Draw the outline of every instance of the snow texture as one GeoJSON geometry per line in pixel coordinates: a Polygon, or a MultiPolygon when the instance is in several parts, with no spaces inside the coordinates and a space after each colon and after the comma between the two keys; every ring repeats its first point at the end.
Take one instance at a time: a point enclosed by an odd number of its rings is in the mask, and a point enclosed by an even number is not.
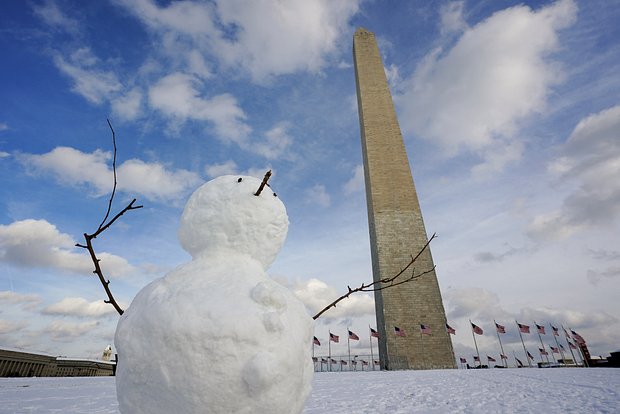
{"type": "MultiPolygon", "coordinates": [[[[512,369],[369,372],[316,373],[313,382],[313,390],[302,414],[347,413],[399,414],[410,413],[551,413],[617,413],[620,406],[620,369],[606,368],[569,368],[547,369],[528,368],[512,369]]],[[[94,378],[0,378],[0,414],[50,414],[54,413],[73,414],[119,414],[112,377],[94,378]]]]}
{"type": "Polygon", "coordinates": [[[223,176],[204,184],[191,196],[182,215],[179,233],[180,244],[192,255],[193,260],[151,283],[139,292],[118,323],[115,339],[119,360],[116,380],[119,409],[122,414],[219,413],[300,413],[311,390],[313,370],[311,358],[313,323],[304,306],[289,290],[270,279],[265,270],[272,262],[283,244],[288,228],[288,219],[284,205],[267,186],[259,196],[254,195],[262,181],[252,177],[223,176]]]}

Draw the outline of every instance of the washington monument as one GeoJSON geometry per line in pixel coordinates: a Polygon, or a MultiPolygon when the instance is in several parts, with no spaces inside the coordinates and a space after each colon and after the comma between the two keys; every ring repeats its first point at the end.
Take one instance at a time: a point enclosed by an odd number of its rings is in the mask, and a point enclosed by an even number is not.
{"type": "MultiPolygon", "coordinates": [[[[391,277],[399,273],[423,247],[428,240],[404,144],[375,36],[372,32],[359,28],[354,35],[353,50],[364,167],[373,274],[374,281],[391,277]]],[[[375,291],[375,301],[381,368],[390,370],[410,369],[457,368],[450,337],[446,330],[446,317],[436,276],[434,270],[414,280],[389,289],[375,291]],[[421,333],[421,325],[430,328],[430,335],[421,333]],[[397,326],[401,335],[394,334],[397,326]]],[[[414,264],[417,272],[431,270],[434,266],[430,249],[426,249],[414,264]]]]}

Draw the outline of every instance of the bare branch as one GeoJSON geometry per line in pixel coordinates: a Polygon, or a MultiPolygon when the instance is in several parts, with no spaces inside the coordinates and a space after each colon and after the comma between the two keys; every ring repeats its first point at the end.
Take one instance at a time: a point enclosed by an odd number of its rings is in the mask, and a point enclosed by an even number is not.
{"type": "Polygon", "coordinates": [[[257,191],[254,195],[258,197],[263,190],[268,181],[272,174],[271,170],[269,170],[265,175],[257,191]]]}
{"type": "Polygon", "coordinates": [[[113,178],[114,180],[112,192],[108,203],[108,207],[105,215],[102,221],[98,227],[98,231],[104,225],[110,213],[114,198],[117,185],[116,163],[117,149],[116,143],[115,132],[113,128],[109,119],[106,119],[112,134],[113,148],[113,164],[112,162],[113,170],[113,178]]]}
{"type": "Polygon", "coordinates": [[[108,221],[116,191],[117,186],[116,159],[117,150],[115,132],[108,118],[107,122],[112,134],[113,145],[114,149],[112,166],[113,170],[114,183],[111,195],[109,199],[106,214],[94,233],[90,234],[84,232],[84,237],[86,244],[81,244],[77,243],[75,246],[87,249],[95,268],[93,273],[96,274],[106,293],[108,298],[104,303],[112,304],[119,314],[122,315],[124,311],[116,301],[109,287],[110,281],[105,278],[100,265],[100,260],[96,255],[92,242],[95,238],[106,230],[124,214],[128,211],[138,209],[144,207],[141,205],[134,205],[137,199],[133,199],[126,207],[116,214],[113,218],[108,221]]]}
{"type": "Polygon", "coordinates": [[[416,274],[415,268],[412,269],[411,276],[397,281],[417,260],[420,256],[428,247],[432,240],[436,238],[436,234],[433,234],[432,236],[415,256],[411,256],[410,262],[399,272],[395,276],[378,280],[368,284],[363,283],[357,288],[353,289],[349,286],[347,286],[348,292],[341,296],[325,307],[315,315],[313,317],[314,320],[318,319],[321,315],[331,308],[336,306],[339,302],[347,298],[354,293],[359,292],[371,292],[378,291],[393,287],[410,282],[425,275],[434,271],[435,270],[435,266],[431,269],[416,274]]]}

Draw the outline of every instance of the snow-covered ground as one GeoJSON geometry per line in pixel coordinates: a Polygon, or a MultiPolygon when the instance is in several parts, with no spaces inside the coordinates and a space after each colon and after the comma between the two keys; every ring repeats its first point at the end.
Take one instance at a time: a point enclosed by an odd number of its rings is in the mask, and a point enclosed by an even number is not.
{"type": "MultiPolygon", "coordinates": [[[[454,370],[373,372],[315,373],[313,389],[303,414],[346,413],[505,413],[515,412],[548,413],[620,413],[620,369],[591,368],[539,369],[454,370]]],[[[118,414],[114,377],[94,378],[0,378],[0,413],[35,413],[40,414],[63,413],[101,413],[118,414]]]]}

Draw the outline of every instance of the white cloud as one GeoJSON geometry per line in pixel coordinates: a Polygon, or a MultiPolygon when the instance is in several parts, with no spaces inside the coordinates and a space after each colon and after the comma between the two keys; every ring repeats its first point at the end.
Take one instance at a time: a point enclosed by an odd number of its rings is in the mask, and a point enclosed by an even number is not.
{"type": "Polygon", "coordinates": [[[468,26],[464,19],[463,15],[464,1],[452,1],[443,5],[440,10],[440,16],[441,22],[440,29],[442,34],[446,34],[461,33],[466,30],[468,26]]]}
{"type": "Polygon", "coordinates": [[[263,156],[269,160],[279,158],[286,154],[286,152],[292,143],[292,139],[287,132],[288,124],[282,121],[264,134],[265,139],[261,141],[254,141],[247,144],[247,149],[255,153],[263,156]]]}
{"type": "MultiPolygon", "coordinates": [[[[466,30],[450,50],[437,49],[426,56],[404,88],[403,95],[395,97],[402,111],[401,124],[404,130],[417,133],[424,138],[440,144],[451,157],[462,151],[471,151],[482,157],[491,167],[481,167],[481,172],[498,170],[506,163],[519,158],[523,146],[516,141],[519,122],[531,115],[543,111],[551,88],[562,79],[562,72],[549,55],[558,48],[557,32],[571,24],[576,18],[576,6],[572,0],[562,0],[536,11],[522,5],[503,10],[466,30]]],[[[461,13],[456,5],[451,15],[449,27],[461,26],[454,17],[461,13]]]]}
{"type": "Polygon", "coordinates": [[[50,335],[53,339],[61,341],[71,341],[81,336],[90,332],[99,326],[99,321],[92,321],[77,323],[68,322],[60,320],[54,320],[44,330],[44,332],[50,335]]]}
{"type": "Polygon", "coordinates": [[[4,123],[0,123],[0,131],[4,131],[9,129],[9,128],[8,124],[4,123]]]}
{"type": "Polygon", "coordinates": [[[0,335],[10,334],[13,333],[17,332],[21,330],[26,326],[25,322],[21,321],[19,322],[11,321],[3,320],[5,319],[0,319],[0,335]]]}
{"type": "Polygon", "coordinates": [[[110,99],[123,89],[115,74],[109,71],[104,71],[94,66],[99,61],[88,48],[81,48],[76,51],[70,56],[68,61],[58,53],[54,58],[54,62],[57,68],[72,79],[73,83],[72,90],[85,98],[92,103],[99,104],[110,99]]]}
{"type": "Polygon", "coordinates": [[[229,160],[225,162],[220,164],[213,164],[205,166],[205,171],[208,177],[213,178],[220,176],[225,175],[235,174],[238,170],[237,164],[233,160],[229,160]]]}
{"type": "Polygon", "coordinates": [[[616,278],[620,277],[620,266],[616,266],[612,267],[608,267],[607,269],[601,271],[597,271],[590,269],[587,272],[587,278],[590,283],[594,285],[598,285],[603,279],[612,278],[616,278]]]}
{"type": "Polygon", "coordinates": [[[577,184],[575,190],[564,199],[561,209],[537,215],[529,226],[529,235],[533,237],[554,238],[562,238],[567,237],[579,230],[593,226],[606,226],[615,222],[620,215],[620,143],[620,106],[615,106],[582,119],[575,128],[563,147],[563,156],[549,165],[549,171],[557,176],[561,180],[577,184]]]}
{"type": "Polygon", "coordinates": [[[344,187],[344,191],[347,196],[353,193],[363,191],[365,187],[365,181],[363,165],[359,164],[361,165],[357,165],[353,171],[353,176],[345,183],[344,187]]]}
{"type": "Polygon", "coordinates": [[[70,33],[75,33],[79,30],[79,25],[78,21],[67,16],[61,11],[55,1],[51,0],[45,0],[42,4],[33,6],[34,14],[49,26],[62,29],[70,33]]]}
{"type": "MultiPolygon", "coordinates": [[[[317,313],[345,292],[339,292],[333,287],[328,285],[324,282],[317,279],[308,279],[310,280],[297,282],[292,289],[294,294],[302,301],[313,315],[317,313]]],[[[368,293],[356,293],[340,302],[335,308],[332,308],[323,315],[322,318],[332,318],[355,317],[367,315],[373,315],[375,312],[374,300],[368,293]]]]}
{"type": "Polygon", "coordinates": [[[325,185],[320,184],[315,184],[307,193],[305,199],[307,203],[311,204],[315,204],[320,206],[324,208],[331,206],[331,196],[327,193],[325,185]]]}
{"type": "Polygon", "coordinates": [[[229,94],[218,95],[208,99],[202,97],[199,89],[203,85],[202,81],[191,75],[177,72],[166,76],[149,89],[149,102],[151,106],[177,122],[182,123],[189,119],[207,121],[213,123],[216,134],[218,134],[220,139],[233,141],[239,143],[243,142],[252,129],[245,123],[246,116],[243,110],[239,107],[235,98],[229,94]]]}
{"type": "Polygon", "coordinates": [[[162,36],[164,46],[170,54],[175,54],[173,48],[179,50],[194,49],[205,55],[212,55],[222,65],[229,68],[242,68],[256,81],[263,81],[273,75],[289,74],[298,71],[316,72],[325,66],[328,57],[338,53],[338,39],[348,28],[348,21],[359,10],[359,0],[328,1],[324,0],[314,1],[296,0],[276,2],[266,0],[250,2],[235,0],[218,1],[211,3],[202,3],[190,1],[179,1],[166,6],[160,6],[150,0],[131,1],[127,0],[118,0],[119,4],[123,5],[152,30],[162,36]]]}
{"type": "Polygon", "coordinates": [[[2,151],[0,151],[0,159],[3,158],[9,157],[10,155],[9,153],[2,151]]]}
{"type": "MultiPolygon", "coordinates": [[[[92,153],[84,153],[71,147],[57,147],[51,152],[39,155],[31,154],[23,154],[19,156],[20,161],[33,172],[38,173],[52,174],[59,182],[69,185],[82,185],[87,184],[93,187],[97,195],[107,194],[111,191],[113,183],[112,169],[108,165],[111,159],[111,153],[97,150],[92,153]]],[[[118,189],[130,194],[137,193],[151,200],[172,200],[181,198],[188,192],[193,189],[202,181],[197,174],[183,169],[171,170],[158,163],[146,163],[137,159],[130,159],[117,166],[118,189]]]]}
{"type": "Polygon", "coordinates": [[[618,322],[618,318],[603,312],[586,312],[571,310],[559,309],[543,307],[537,308],[525,308],[521,310],[519,317],[523,320],[536,320],[539,324],[544,321],[552,321],[556,323],[565,325],[568,328],[573,328],[608,329],[608,325],[618,322]]]}
{"type": "MultiPolygon", "coordinates": [[[[55,226],[44,220],[36,220],[28,219],[14,222],[8,225],[0,225],[0,261],[22,267],[33,267],[52,268],[70,272],[88,275],[92,274],[93,265],[86,251],[76,254],[75,242],[71,236],[59,232],[55,226]]],[[[98,255],[105,270],[105,274],[111,277],[118,277],[133,271],[133,267],[123,258],[103,252],[98,255]]]]}
{"type": "Polygon", "coordinates": [[[449,289],[444,296],[446,303],[446,312],[449,319],[468,318],[490,320],[503,317],[507,313],[501,308],[499,298],[497,294],[485,289],[473,287],[469,288],[449,289]]]}
{"type": "Polygon", "coordinates": [[[183,169],[172,171],[168,170],[162,164],[156,163],[146,163],[137,159],[131,159],[121,164],[117,169],[118,181],[119,181],[118,188],[128,193],[136,192],[152,200],[163,200],[178,199],[201,183],[202,179],[195,173],[183,169]]]}
{"type": "Polygon", "coordinates": [[[111,100],[111,106],[114,114],[124,120],[131,120],[135,119],[140,115],[140,111],[142,100],[142,93],[138,88],[134,88],[122,96],[120,96],[111,100]]]}
{"type": "Polygon", "coordinates": [[[34,294],[25,295],[13,292],[14,291],[0,291],[0,303],[11,304],[22,304],[37,303],[41,302],[41,298],[38,295],[34,294]]]}
{"type": "Polygon", "coordinates": [[[111,304],[107,304],[102,300],[89,302],[85,299],[80,297],[67,297],[58,302],[46,307],[41,312],[45,314],[84,317],[97,317],[112,314],[116,314],[116,311],[111,304]]]}

